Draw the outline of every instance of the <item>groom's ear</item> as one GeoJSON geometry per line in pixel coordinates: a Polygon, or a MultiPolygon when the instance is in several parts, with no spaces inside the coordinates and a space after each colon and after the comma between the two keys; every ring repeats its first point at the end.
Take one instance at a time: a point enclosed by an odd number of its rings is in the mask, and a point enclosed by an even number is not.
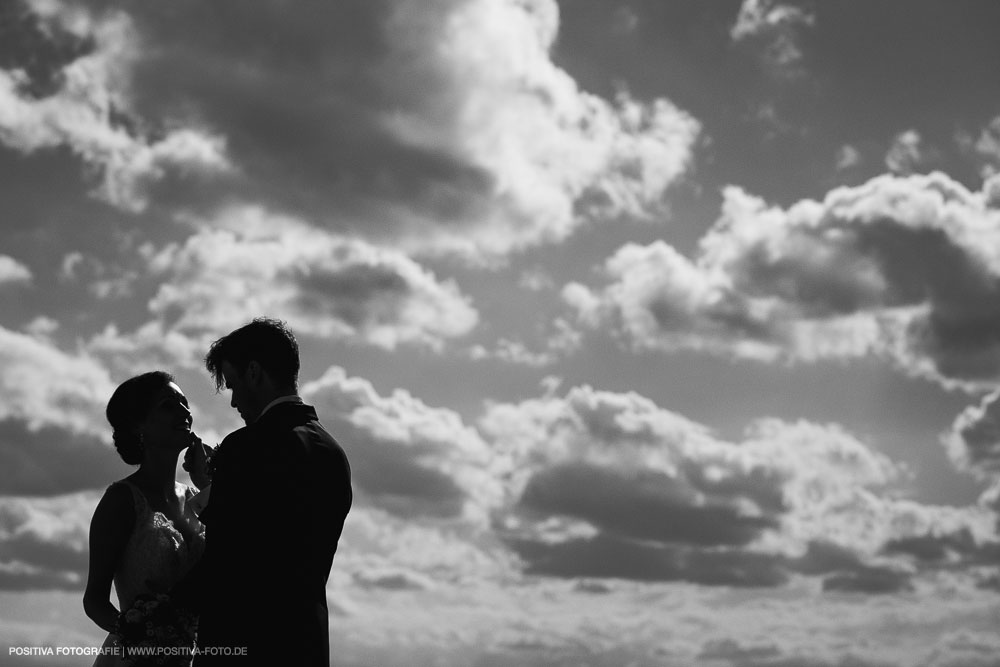
{"type": "Polygon", "coordinates": [[[257,361],[252,360],[247,364],[246,374],[245,376],[249,384],[254,385],[259,384],[262,379],[263,369],[257,361]]]}

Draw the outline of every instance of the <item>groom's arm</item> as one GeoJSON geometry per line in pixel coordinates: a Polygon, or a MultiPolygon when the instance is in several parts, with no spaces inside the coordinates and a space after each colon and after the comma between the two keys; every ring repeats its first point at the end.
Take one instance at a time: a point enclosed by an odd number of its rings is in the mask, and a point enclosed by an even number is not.
{"type": "Polygon", "coordinates": [[[205,593],[208,581],[208,567],[204,556],[196,564],[181,581],[177,583],[170,592],[170,597],[175,604],[197,614],[201,612],[206,598],[205,593]]]}
{"type": "Polygon", "coordinates": [[[207,504],[198,515],[200,520],[206,527],[206,541],[203,555],[189,572],[172,589],[171,596],[175,603],[197,613],[202,611],[215,573],[214,562],[216,558],[217,546],[211,538],[213,531],[210,525],[214,516],[219,513],[218,504],[225,504],[218,497],[225,496],[231,471],[226,463],[227,457],[223,454],[225,441],[216,448],[213,458],[213,472],[211,488],[207,504]]]}

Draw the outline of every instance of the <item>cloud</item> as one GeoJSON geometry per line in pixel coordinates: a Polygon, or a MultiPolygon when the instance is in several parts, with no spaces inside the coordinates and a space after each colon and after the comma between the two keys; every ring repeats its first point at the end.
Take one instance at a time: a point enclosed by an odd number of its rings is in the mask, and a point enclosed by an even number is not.
{"type": "Polygon", "coordinates": [[[555,0],[411,0],[383,5],[375,3],[322,4],[290,14],[281,3],[228,4],[207,15],[199,2],[178,2],[168,11],[151,5],[97,11],[87,4],[68,1],[34,4],[44,23],[92,40],[95,47],[62,67],[63,83],[55,93],[37,100],[17,91],[33,81],[25,72],[4,72],[0,123],[6,143],[25,151],[66,144],[105,174],[100,190],[112,201],[136,211],[156,194],[183,210],[237,200],[302,217],[322,227],[421,252],[457,253],[475,261],[496,261],[511,251],[563,239],[586,220],[627,215],[646,217],[687,166],[699,124],[666,100],[639,101],[624,93],[612,102],[585,91],[550,57],[559,29],[559,10],[555,0]],[[170,192],[171,180],[185,179],[186,198],[170,192]],[[238,31],[229,17],[240,14],[238,31]],[[144,185],[156,180],[158,191],[144,185]]]}
{"type": "Polygon", "coordinates": [[[749,552],[700,550],[668,545],[645,544],[604,535],[589,538],[575,538],[555,543],[514,537],[508,543],[525,562],[527,574],[575,578],[594,577],[643,581],[683,581],[712,586],[763,587],[777,586],[787,582],[790,573],[782,558],[767,554],[749,552]]]}
{"type": "Polygon", "coordinates": [[[563,288],[562,297],[575,310],[580,321],[591,329],[610,327],[631,347],[666,350],[693,349],[752,358],[775,359],[779,353],[778,343],[784,335],[773,318],[773,305],[765,303],[753,303],[716,281],[666,243],[658,241],[649,246],[625,245],[605,262],[605,273],[614,282],[598,293],[578,283],[571,283],[563,288]]]}
{"type": "Polygon", "coordinates": [[[538,350],[533,350],[524,342],[501,337],[489,348],[480,344],[474,345],[468,352],[470,358],[477,361],[493,359],[506,363],[538,368],[549,366],[580,349],[582,342],[582,335],[573,325],[563,318],[557,317],[551,323],[545,339],[538,350]]]}
{"type": "Polygon", "coordinates": [[[459,414],[447,409],[430,407],[404,390],[396,389],[387,396],[379,395],[368,380],[350,377],[340,367],[331,367],[322,377],[301,387],[302,396],[316,407],[323,420],[342,442],[350,458],[355,488],[367,502],[401,516],[430,519],[465,520],[482,524],[492,507],[498,505],[499,485],[492,474],[492,453],[475,429],[464,424],[459,414]]]}
{"type": "Polygon", "coordinates": [[[871,567],[861,571],[836,573],[825,578],[823,582],[823,590],[828,591],[836,591],[872,594],[889,593],[912,590],[912,586],[910,582],[911,573],[897,569],[880,567],[871,567]]]}
{"type": "Polygon", "coordinates": [[[634,34],[639,27],[641,20],[639,15],[634,8],[626,6],[621,6],[616,8],[613,16],[612,27],[612,32],[618,35],[628,36],[634,34]]]}
{"type": "Polygon", "coordinates": [[[482,345],[474,345],[469,352],[470,358],[477,361],[489,359],[495,359],[506,363],[538,368],[550,365],[556,361],[555,355],[550,352],[532,352],[523,342],[502,338],[496,342],[494,349],[489,349],[482,345]]]}
{"type": "Polygon", "coordinates": [[[911,555],[917,562],[940,564],[946,567],[951,564],[963,561],[970,564],[994,564],[1000,552],[1000,541],[984,541],[967,528],[954,528],[946,531],[940,530],[919,535],[892,540],[886,543],[884,549],[885,553],[901,553],[911,555]]]}
{"type": "MultiPolygon", "coordinates": [[[[19,616],[14,620],[0,620],[0,643],[12,650],[16,647],[52,647],[53,656],[27,655],[17,656],[10,653],[3,663],[9,667],[69,667],[80,662],[80,655],[54,655],[56,647],[99,647],[103,640],[104,631],[95,628],[96,632],[81,631],[79,627],[68,627],[52,620],[37,622],[26,622],[19,616]]],[[[74,592],[71,598],[63,598],[58,601],[67,605],[71,599],[73,604],[78,606],[79,594],[74,592]]],[[[54,597],[50,592],[43,595],[54,597]]]]}
{"type": "Polygon", "coordinates": [[[99,435],[105,432],[104,407],[115,387],[103,366],[85,353],[72,354],[62,351],[45,338],[11,331],[0,327],[0,420],[18,420],[30,431],[36,432],[44,426],[53,426],[75,433],[99,435]]]}
{"type": "Polygon", "coordinates": [[[98,487],[122,475],[125,468],[114,449],[102,438],[83,433],[76,433],[58,427],[44,426],[32,429],[21,419],[0,420],[0,494],[21,495],[53,495],[98,487]]]}
{"type": "Polygon", "coordinates": [[[379,588],[389,590],[428,590],[433,588],[433,583],[423,576],[406,570],[389,569],[387,570],[371,570],[355,575],[355,582],[360,586],[366,588],[379,588]]]}
{"type": "Polygon", "coordinates": [[[974,136],[970,133],[959,133],[957,138],[959,147],[965,155],[979,167],[980,174],[985,180],[997,174],[1000,169],[1000,115],[987,122],[980,130],[978,136],[974,136]]]}
{"type": "Polygon", "coordinates": [[[593,327],[609,325],[632,347],[670,350],[689,349],[758,360],[810,361],[879,355],[912,375],[932,378],[947,386],[990,388],[1000,376],[998,337],[1000,282],[996,209],[987,184],[982,192],[972,192],[941,173],[903,178],[882,175],[860,186],[834,189],[820,202],[804,200],[786,209],[773,208],[733,187],[726,190],[722,217],[701,241],[696,257],[689,260],[661,241],[645,247],[627,244],[604,264],[610,285],[596,291],[573,282],[562,293],[583,324],[593,327]]]}
{"type": "MultiPolygon", "coordinates": [[[[60,282],[66,285],[85,285],[89,293],[98,299],[125,298],[132,296],[135,284],[140,280],[140,271],[136,268],[127,267],[114,263],[103,262],[92,255],[75,250],[64,255],[58,276],[60,282]]],[[[145,260],[146,247],[140,247],[138,255],[145,260]]]]}
{"type": "Polygon", "coordinates": [[[31,271],[25,266],[13,258],[0,254],[0,286],[15,284],[23,284],[30,283],[33,277],[31,271]]]}
{"type": "Polygon", "coordinates": [[[898,667],[897,661],[886,661],[875,658],[867,659],[854,652],[850,652],[838,657],[825,658],[812,655],[788,655],[773,643],[748,644],[743,645],[731,639],[720,639],[707,642],[698,656],[699,659],[708,660],[710,665],[725,664],[732,667],[898,667]]]}
{"type": "MultiPolygon", "coordinates": [[[[762,419],[750,425],[739,443],[715,438],[705,427],[662,408],[636,393],[617,394],[580,386],[561,397],[552,395],[515,404],[491,404],[479,422],[479,429],[493,446],[497,469],[506,483],[506,510],[497,514],[497,531],[525,561],[528,571],[562,577],[614,577],[770,587],[785,582],[795,573],[827,577],[829,589],[903,590],[919,568],[932,568],[931,562],[915,563],[900,550],[884,550],[894,540],[967,530],[978,548],[996,539],[989,512],[975,508],[935,507],[893,497],[909,472],[838,426],[762,419]]],[[[972,551],[957,559],[968,565],[976,560],[972,551]]]]}
{"type": "Polygon", "coordinates": [[[82,590],[86,578],[88,533],[90,518],[100,496],[99,492],[84,492],[47,498],[29,498],[13,496],[0,496],[0,589],[9,590],[55,589],[82,590]]]}
{"type": "Polygon", "coordinates": [[[34,322],[37,333],[20,333],[0,328],[0,471],[0,494],[35,495],[55,495],[99,486],[121,475],[124,466],[110,444],[110,431],[104,416],[105,406],[115,387],[106,369],[96,358],[85,352],[70,353],[58,348],[46,335],[59,325],[53,321],[34,322]]]}
{"type": "Polygon", "coordinates": [[[803,54],[800,44],[800,32],[814,25],[815,17],[801,7],[774,0],[743,0],[737,18],[730,31],[730,35],[734,42],[755,54],[767,74],[777,80],[793,80],[804,76],[806,72],[802,64],[803,54]]]}
{"type": "Polygon", "coordinates": [[[892,173],[904,176],[929,170],[929,166],[941,161],[940,151],[928,146],[919,133],[912,129],[900,133],[895,137],[885,157],[885,165],[892,173]]]}
{"type": "Polygon", "coordinates": [[[1000,401],[1000,393],[993,392],[984,396],[978,405],[969,406],[956,419],[948,433],[944,435],[943,439],[951,459],[961,469],[976,472],[983,478],[995,478],[1000,476],[1000,401]]]}
{"type": "Polygon", "coordinates": [[[432,273],[399,252],[331,235],[289,218],[271,215],[258,209],[240,209],[227,212],[216,227],[206,226],[182,243],[171,243],[151,256],[150,271],[164,280],[148,306],[163,324],[163,328],[190,335],[232,329],[262,312],[285,319],[298,333],[320,337],[350,339],[390,349],[404,343],[440,349],[445,340],[466,334],[478,323],[478,313],[452,281],[438,281],[432,273]]]}
{"type": "Polygon", "coordinates": [[[228,170],[224,141],[200,128],[174,122],[173,127],[164,127],[157,137],[120,121],[129,114],[129,72],[140,53],[132,20],[122,11],[91,12],[67,2],[39,0],[27,3],[35,19],[22,21],[21,28],[44,35],[53,41],[91,45],[72,60],[60,66],[57,75],[50,73],[48,79],[59,82],[55,89],[39,96],[31,91],[39,87],[25,68],[0,69],[0,142],[20,152],[29,153],[65,146],[101,176],[95,194],[108,201],[130,211],[141,211],[147,205],[146,186],[172,172],[218,172],[228,170]]]}
{"type": "Polygon", "coordinates": [[[996,664],[996,657],[1000,651],[1000,643],[994,633],[963,630],[956,630],[941,637],[939,644],[939,649],[930,656],[925,664],[929,667],[989,667],[996,664]]]}
{"type": "Polygon", "coordinates": [[[586,520],[609,532],[625,532],[631,539],[676,542],[706,546],[744,546],[758,536],[763,529],[777,527],[774,519],[742,513],[738,507],[721,504],[706,504],[699,506],[698,492],[671,475],[645,470],[624,472],[581,463],[570,463],[550,467],[535,474],[526,485],[519,502],[528,511],[573,517],[586,520]]]}
{"type": "MultiPolygon", "coordinates": [[[[141,325],[132,331],[122,332],[116,324],[110,323],[86,341],[84,348],[87,354],[97,359],[117,377],[129,377],[154,368],[201,368],[205,352],[219,334],[218,330],[187,331],[170,328],[162,320],[153,320],[141,325]]],[[[238,323],[244,323],[260,313],[254,313],[238,323]]]]}

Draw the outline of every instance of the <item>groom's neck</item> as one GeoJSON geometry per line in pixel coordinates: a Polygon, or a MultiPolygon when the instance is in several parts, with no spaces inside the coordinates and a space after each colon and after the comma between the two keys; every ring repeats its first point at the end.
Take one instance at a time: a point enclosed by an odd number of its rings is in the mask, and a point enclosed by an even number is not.
{"type": "Polygon", "coordinates": [[[273,386],[261,387],[255,398],[259,405],[263,407],[275,400],[287,396],[292,396],[297,394],[297,388],[294,386],[273,386]]]}
{"type": "Polygon", "coordinates": [[[276,400],[283,397],[296,395],[296,386],[276,386],[269,384],[258,387],[254,395],[254,402],[256,405],[256,414],[251,417],[250,422],[255,421],[262,413],[266,407],[276,400]]]}

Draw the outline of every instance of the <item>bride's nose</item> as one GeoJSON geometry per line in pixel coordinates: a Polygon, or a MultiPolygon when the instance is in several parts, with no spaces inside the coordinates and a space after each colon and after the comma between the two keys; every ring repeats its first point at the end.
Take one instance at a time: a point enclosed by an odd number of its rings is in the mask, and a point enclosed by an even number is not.
{"type": "Polygon", "coordinates": [[[175,411],[176,411],[185,418],[191,417],[191,411],[189,407],[180,402],[175,404],[175,411]]]}

